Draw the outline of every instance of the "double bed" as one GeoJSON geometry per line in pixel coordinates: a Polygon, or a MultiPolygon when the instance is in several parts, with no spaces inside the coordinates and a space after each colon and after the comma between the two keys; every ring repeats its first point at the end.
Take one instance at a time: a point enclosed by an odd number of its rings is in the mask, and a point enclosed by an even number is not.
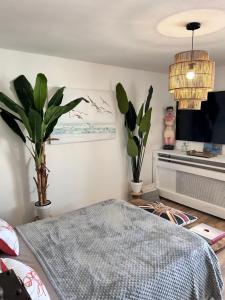
{"type": "Polygon", "coordinates": [[[222,300],[222,292],[223,284],[217,259],[213,251],[203,239],[185,229],[171,223],[121,200],[108,200],[63,215],[19,226],[16,228],[19,235],[20,245],[20,254],[18,260],[26,263],[35,269],[46,286],[52,300],[90,300],[120,300],[124,299],[157,300],[205,300],[209,299],[222,300]]]}

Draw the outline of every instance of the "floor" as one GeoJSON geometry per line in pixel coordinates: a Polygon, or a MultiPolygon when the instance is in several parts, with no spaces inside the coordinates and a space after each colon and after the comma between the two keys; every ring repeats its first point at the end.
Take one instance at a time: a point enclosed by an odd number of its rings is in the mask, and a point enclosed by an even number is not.
{"type": "MultiPolygon", "coordinates": [[[[211,226],[213,226],[224,231],[225,231],[225,220],[207,214],[185,206],[171,201],[163,198],[162,197],[160,201],[167,205],[189,213],[197,217],[198,217],[198,219],[192,226],[196,225],[199,223],[205,223],[211,226]]],[[[221,270],[224,282],[225,284],[225,248],[216,253],[218,257],[221,266],[221,270]]],[[[225,288],[224,290],[224,294],[223,295],[225,300],[225,288]]]]}

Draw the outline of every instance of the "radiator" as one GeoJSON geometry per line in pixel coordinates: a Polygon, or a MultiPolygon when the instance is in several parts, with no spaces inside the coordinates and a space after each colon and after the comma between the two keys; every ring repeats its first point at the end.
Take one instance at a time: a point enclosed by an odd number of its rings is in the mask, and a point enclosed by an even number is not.
{"type": "Polygon", "coordinates": [[[206,158],[201,158],[191,157],[178,151],[161,150],[154,153],[153,158],[153,168],[154,182],[159,191],[160,196],[164,197],[182,204],[225,219],[225,156],[220,156],[208,159],[206,158]]]}
{"type": "Polygon", "coordinates": [[[222,181],[214,179],[196,175],[178,171],[176,171],[176,192],[182,194],[216,205],[220,206],[225,208],[225,183],[222,181]]]}

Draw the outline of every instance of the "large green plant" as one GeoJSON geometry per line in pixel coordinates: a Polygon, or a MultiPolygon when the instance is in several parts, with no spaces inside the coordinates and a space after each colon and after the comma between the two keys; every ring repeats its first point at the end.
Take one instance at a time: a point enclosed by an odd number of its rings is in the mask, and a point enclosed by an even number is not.
{"type": "Polygon", "coordinates": [[[126,92],[121,83],[118,83],[116,87],[116,95],[119,109],[122,114],[124,114],[125,122],[125,126],[127,130],[128,139],[127,144],[127,152],[131,159],[133,178],[133,182],[140,182],[140,175],[142,167],[147,142],[150,130],[151,124],[152,107],[150,107],[150,103],[152,96],[154,87],[150,86],[147,98],[142,104],[137,115],[134,107],[131,101],[129,101],[126,92]]]}
{"type": "Polygon", "coordinates": [[[12,129],[14,133],[18,135],[26,145],[30,152],[35,162],[37,177],[34,179],[37,187],[38,195],[38,205],[42,206],[48,204],[47,195],[46,191],[48,186],[48,170],[46,166],[45,151],[45,143],[49,138],[54,129],[55,126],[62,115],[70,111],[82,101],[89,102],[83,98],[79,98],[72,101],[65,105],[61,105],[63,96],[64,87],[58,89],[47,104],[47,95],[48,91],[47,86],[47,79],[44,74],[37,74],[36,81],[34,89],[24,75],[18,77],[13,81],[14,89],[21,104],[21,106],[0,91],[0,101],[4,106],[0,106],[1,116],[8,126],[12,129]]]}

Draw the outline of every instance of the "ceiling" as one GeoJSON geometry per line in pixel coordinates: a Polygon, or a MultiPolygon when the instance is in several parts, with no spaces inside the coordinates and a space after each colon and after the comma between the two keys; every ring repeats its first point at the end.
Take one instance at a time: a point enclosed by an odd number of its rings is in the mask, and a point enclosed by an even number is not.
{"type": "MultiPolygon", "coordinates": [[[[179,0],[80,0],[9,0],[0,2],[0,47],[82,60],[94,62],[161,72],[166,72],[169,64],[173,62],[174,53],[190,49],[191,39],[186,36],[185,28],[183,37],[172,33],[176,31],[173,26],[179,26],[183,30],[186,20],[182,23],[174,24],[166,35],[159,32],[161,21],[182,12],[199,9],[218,9],[225,12],[225,0],[191,0],[185,1],[179,0]]],[[[209,23],[201,16],[201,10],[198,17],[190,12],[190,21],[199,21],[203,23],[195,40],[195,48],[208,50],[212,58],[216,61],[217,65],[225,65],[225,27],[211,33],[200,36],[200,30],[206,31],[212,24],[218,22],[216,13],[212,15],[209,23]]]]}

